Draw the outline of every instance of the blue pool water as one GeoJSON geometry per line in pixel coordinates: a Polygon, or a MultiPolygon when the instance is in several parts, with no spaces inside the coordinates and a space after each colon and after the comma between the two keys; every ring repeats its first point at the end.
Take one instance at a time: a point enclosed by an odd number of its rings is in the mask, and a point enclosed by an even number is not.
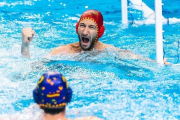
{"type": "MultiPolygon", "coordinates": [[[[153,119],[176,120],[180,119],[180,70],[180,66],[174,65],[165,66],[155,63],[142,60],[133,60],[125,58],[119,51],[113,51],[109,49],[105,49],[99,53],[99,51],[94,51],[72,55],[64,55],[46,59],[42,58],[47,54],[55,47],[79,41],[75,30],[75,25],[81,14],[88,9],[96,9],[102,12],[104,19],[104,24],[106,28],[105,33],[100,41],[104,43],[113,45],[116,47],[129,50],[135,53],[156,60],[155,41],[155,24],[130,24],[125,28],[121,23],[121,0],[100,0],[82,1],[72,0],[68,1],[48,0],[9,0],[0,2],[0,34],[1,38],[0,49],[0,84],[0,118],[5,115],[5,118],[10,119],[15,117],[19,120],[29,120],[38,119],[42,113],[34,103],[32,96],[32,91],[42,73],[49,70],[53,70],[61,72],[68,80],[69,85],[73,90],[73,97],[72,101],[67,108],[67,116],[73,119],[77,117],[90,116],[96,116],[106,120],[135,119],[146,119],[151,120],[153,119]],[[31,58],[27,59],[21,56],[20,52],[21,46],[21,30],[25,27],[32,27],[36,32],[35,37],[30,46],[31,58]]],[[[165,23],[163,28],[166,28],[164,35],[165,39],[164,43],[165,55],[171,63],[176,64],[178,60],[178,40],[180,39],[179,30],[180,25],[178,22],[167,27],[165,23]]],[[[170,17],[178,18],[180,9],[177,5],[180,1],[176,0],[167,8],[171,13],[170,17]]],[[[140,10],[131,8],[134,18],[143,21],[140,10]]],[[[153,9],[153,2],[146,0],[145,3],[153,9]]],[[[130,14],[129,18],[131,22],[130,14]]]]}

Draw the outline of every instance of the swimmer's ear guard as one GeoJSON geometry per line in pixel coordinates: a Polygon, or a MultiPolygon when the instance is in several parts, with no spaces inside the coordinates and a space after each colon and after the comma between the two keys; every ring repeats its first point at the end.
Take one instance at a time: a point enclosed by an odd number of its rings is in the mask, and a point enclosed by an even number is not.
{"type": "Polygon", "coordinates": [[[66,98],[66,103],[69,103],[71,101],[72,97],[72,90],[69,86],[67,91],[66,98]]]}
{"type": "Polygon", "coordinates": [[[48,72],[44,74],[43,74],[38,82],[38,83],[37,87],[33,90],[33,96],[34,100],[39,106],[44,107],[53,108],[57,108],[63,106],[64,106],[71,101],[72,95],[72,90],[68,85],[66,79],[60,73],[56,72],[48,72]]]}
{"type": "Polygon", "coordinates": [[[104,33],[105,29],[104,25],[102,25],[99,31],[98,35],[99,39],[104,33]]]}
{"type": "Polygon", "coordinates": [[[38,90],[36,87],[33,91],[33,98],[35,103],[39,104],[40,103],[39,99],[40,101],[38,90]]]}

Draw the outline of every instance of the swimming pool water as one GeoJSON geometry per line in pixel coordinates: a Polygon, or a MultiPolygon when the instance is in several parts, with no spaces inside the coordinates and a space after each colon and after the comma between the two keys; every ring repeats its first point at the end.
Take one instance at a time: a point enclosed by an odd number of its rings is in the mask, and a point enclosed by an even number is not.
{"type": "MultiPolygon", "coordinates": [[[[24,1],[18,0],[0,1],[0,34],[1,38],[0,49],[0,84],[0,116],[6,114],[6,118],[10,119],[15,116],[18,119],[37,119],[41,113],[38,111],[38,107],[33,103],[32,92],[39,78],[45,71],[52,70],[61,72],[68,80],[69,85],[73,90],[73,98],[67,109],[67,117],[73,118],[92,115],[97,116],[106,120],[135,119],[145,119],[149,120],[156,119],[167,119],[176,120],[180,119],[180,74],[179,66],[172,65],[165,66],[143,60],[133,60],[125,58],[121,52],[108,49],[101,51],[94,51],[72,55],[63,55],[46,59],[42,58],[47,54],[55,47],[69,43],[78,42],[78,38],[75,32],[75,25],[81,14],[88,9],[96,9],[102,12],[104,19],[104,23],[106,28],[105,33],[100,40],[105,43],[114,45],[116,47],[129,50],[135,53],[156,60],[155,41],[155,28],[154,24],[142,25],[134,24],[130,24],[125,28],[121,23],[121,0],[85,1],[80,1],[70,0],[72,1],[42,0],[24,1]],[[21,29],[25,27],[32,27],[36,32],[35,37],[30,46],[31,58],[27,59],[21,56],[20,52],[21,46],[21,29]]],[[[164,45],[165,52],[169,62],[176,64],[177,60],[178,41],[180,37],[179,32],[180,23],[170,24],[166,29],[164,33],[165,40],[164,45]]],[[[176,2],[179,3],[179,1],[175,0],[169,8],[171,13],[178,13],[173,11],[179,11],[176,2]]],[[[133,14],[136,19],[141,18],[141,11],[132,8],[133,14]]],[[[151,2],[146,0],[145,3],[153,9],[153,1],[151,2]]],[[[177,14],[172,17],[178,18],[177,14]]]]}

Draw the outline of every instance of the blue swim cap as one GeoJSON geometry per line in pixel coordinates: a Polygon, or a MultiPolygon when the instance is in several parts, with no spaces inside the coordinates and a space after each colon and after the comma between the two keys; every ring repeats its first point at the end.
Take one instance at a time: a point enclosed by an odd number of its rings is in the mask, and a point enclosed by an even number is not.
{"type": "Polygon", "coordinates": [[[67,81],[66,80],[62,74],[58,72],[47,72],[43,74],[39,80],[37,86],[33,91],[33,96],[34,100],[40,107],[49,108],[58,108],[64,106],[71,101],[72,95],[72,90],[68,85],[67,81]]]}

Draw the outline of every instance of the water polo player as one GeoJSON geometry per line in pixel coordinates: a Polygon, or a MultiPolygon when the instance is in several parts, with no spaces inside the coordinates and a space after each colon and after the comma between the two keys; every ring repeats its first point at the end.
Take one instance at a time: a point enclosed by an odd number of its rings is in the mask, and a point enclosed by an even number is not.
{"type": "MultiPolygon", "coordinates": [[[[77,33],[79,38],[79,42],[75,43],[69,44],[55,48],[45,57],[48,57],[55,56],[63,53],[68,54],[79,53],[83,51],[90,51],[94,49],[99,50],[101,50],[105,48],[111,48],[111,50],[117,50],[121,52],[120,55],[125,57],[126,59],[128,55],[128,59],[143,59],[148,61],[155,62],[155,61],[148,58],[144,58],[129,51],[114,47],[115,46],[105,44],[99,41],[99,38],[104,34],[105,28],[103,24],[103,17],[101,13],[99,11],[95,10],[87,10],[81,15],[80,19],[77,23],[76,26],[76,33],[77,33]]],[[[35,31],[30,28],[24,28],[22,31],[22,39],[21,54],[26,57],[30,57],[29,48],[29,44],[32,40],[35,33],[35,31]]],[[[170,64],[167,62],[167,59],[164,59],[164,64],[170,64]]]]}
{"type": "MultiPolygon", "coordinates": [[[[77,33],[79,38],[79,42],[65,45],[64,46],[60,46],[52,50],[49,55],[47,55],[48,57],[57,55],[63,53],[78,53],[82,51],[90,51],[93,49],[101,50],[107,47],[113,47],[113,46],[105,44],[97,40],[104,34],[105,28],[103,24],[103,17],[101,13],[99,11],[95,10],[86,10],[81,16],[80,20],[77,22],[76,27],[76,33],[77,33]]],[[[32,40],[35,33],[35,31],[30,28],[24,28],[22,31],[22,43],[21,52],[23,56],[30,57],[29,50],[29,44],[32,40]]]]}
{"type": "MultiPolygon", "coordinates": [[[[39,80],[36,87],[33,91],[33,96],[35,103],[37,103],[42,110],[44,110],[44,120],[68,120],[70,119],[66,118],[66,113],[65,109],[67,105],[71,100],[72,96],[72,89],[69,87],[67,82],[65,78],[61,73],[57,72],[47,72],[43,74],[39,80]]],[[[76,118],[76,120],[100,120],[102,119],[92,116],[87,116],[89,117],[76,118]]]]}
{"type": "Polygon", "coordinates": [[[65,109],[67,104],[71,101],[72,95],[72,91],[63,75],[57,72],[47,72],[43,74],[39,80],[37,85],[35,89],[33,91],[33,95],[34,101],[38,104],[40,108],[44,110],[45,115],[45,119],[48,118],[52,118],[52,119],[56,117],[61,116],[62,119],[66,119],[65,114],[65,109]]]}

